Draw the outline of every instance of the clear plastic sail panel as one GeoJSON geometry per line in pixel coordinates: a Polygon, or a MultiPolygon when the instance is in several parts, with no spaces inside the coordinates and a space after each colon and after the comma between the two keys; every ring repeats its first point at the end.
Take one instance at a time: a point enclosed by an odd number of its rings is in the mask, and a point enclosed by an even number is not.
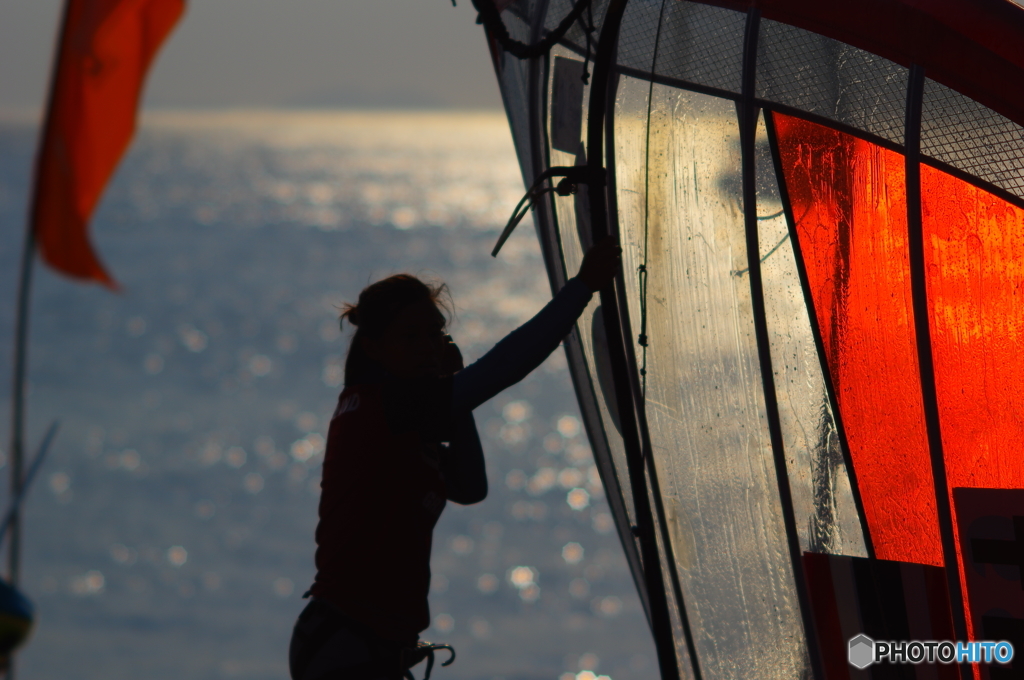
{"type": "MultiPolygon", "coordinates": [[[[553,166],[587,166],[589,174],[566,194],[548,185],[532,212],[554,289],[575,273],[589,244],[609,233],[623,246],[623,269],[613,288],[594,300],[565,344],[577,392],[622,541],[651,624],[663,676],[714,679],[875,677],[846,663],[846,640],[861,633],[880,639],[989,639],[1024,622],[1024,591],[1007,568],[992,569],[975,541],[1013,541],[1015,517],[1024,513],[1024,477],[1016,444],[1022,440],[1024,298],[1024,36],[1024,9],[1003,0],[925,4],[904,0],[860,0],[840,4],[774,0],[644,0],[517,2],[479,1],[526,185],[553,166]]],[[[998,677],[994,667],[968,664],[929,669],[927,677],[998,677]]]]}

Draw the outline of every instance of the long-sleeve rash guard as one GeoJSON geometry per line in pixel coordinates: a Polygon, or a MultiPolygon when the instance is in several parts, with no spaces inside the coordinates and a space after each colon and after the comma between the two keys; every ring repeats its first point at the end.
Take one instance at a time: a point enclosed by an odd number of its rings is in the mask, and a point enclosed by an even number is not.
{"type": "Polygon", "coordinates": [[[577,319],[590,301],[592,294],[588,287],[577,278],[572,278],[545,307],[526,323],[506,336],[482,357],[454,375],[452,389],[451,410],[453,414],[472,410],[508,387],[520,381],[546,359],[569,333],[577,319]]]}
{"type": "Polygon", "coordinates": [[[460,495],[456,490],[474,486],[461,478],[483,476],[483,458],[471,410],[520,380],[546,359],[568,333],[592,296],[583,282],[573,279],[531,320],[505,337],[484,356],[449,378],[401,381],[382,376],[380,381],[345,386],[329,428],[321,489],[316,559],[317,573],[311,593],[334,604],[341,612],[385,638],[400,641],[412,640],[430,624],[427,600],[430,578],[429,563],[433,528],[447,500],[465,503],[483,499],[479,494],[460,495]],[[438,442],[451,442],[447,453],[438,442]]]}

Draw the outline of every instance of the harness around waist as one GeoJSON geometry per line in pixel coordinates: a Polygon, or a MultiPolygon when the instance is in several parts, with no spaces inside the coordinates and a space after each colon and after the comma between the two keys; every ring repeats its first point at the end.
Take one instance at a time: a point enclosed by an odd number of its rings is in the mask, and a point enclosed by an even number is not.
{"type": "Polygon", "coordinates": [[[441,666],[450,666],[455,658],[455,649],[450,645],[419,641],[411,645],[391,641],[380,637],[366,626],[350,618],[326,600],[313,598],[302,613],[299,619],[314,618],[320,620],[308,641],[308,651],[299,667],[295,669],[297,679],[305,676],[305,667],[321,648],[339,631],[346,630],[360,638],[367,645],[371,661],[351,667],[349,674],[350,678],[403,678],[415,680],[411,668],[426,659],[428,663],[422,680],[429,680],[435,662],[434,653],[439,650],[447,650],[451,655],[441,666]]]}

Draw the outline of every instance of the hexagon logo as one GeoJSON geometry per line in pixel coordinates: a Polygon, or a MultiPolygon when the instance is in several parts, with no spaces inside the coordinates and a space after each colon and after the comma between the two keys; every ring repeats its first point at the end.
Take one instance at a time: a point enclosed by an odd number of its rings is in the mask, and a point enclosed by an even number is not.
{"type": "Polygon", "coordinates": [[[873,663],[874,647],[874,640],[863,634],[860,634],[849,640],[848,660],[851,665],[862,670],[873,663]]]}

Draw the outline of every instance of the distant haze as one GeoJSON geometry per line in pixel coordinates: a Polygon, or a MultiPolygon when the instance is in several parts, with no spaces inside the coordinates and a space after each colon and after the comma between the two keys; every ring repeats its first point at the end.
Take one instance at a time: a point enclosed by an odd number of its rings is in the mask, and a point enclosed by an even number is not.
{"type": "MultiPolygon", "coordinates": [[[[454,9],[449,0],[190,0],[185,17],[159,57],[147,86],[146,106],[161,108],[288,107],[500,109],[500,99],[481,26],[475,25],[475,13],[469,0],[461,0],[454,9]]],[[[9,0],[0,6],[0,108],[38,108],[43,101],[62,0],[9,0]]]]}

